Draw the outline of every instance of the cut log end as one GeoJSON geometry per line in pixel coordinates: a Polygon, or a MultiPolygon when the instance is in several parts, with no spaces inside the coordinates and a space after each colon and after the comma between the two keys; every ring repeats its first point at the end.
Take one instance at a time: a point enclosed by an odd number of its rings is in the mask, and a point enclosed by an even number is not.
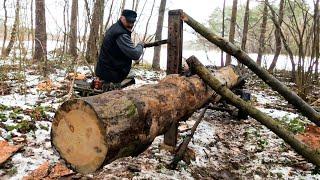
{"type": "Polygon", "coordinates": [[[79,172],[86,174],[87,173],[93,172],[99,168],[103,163],[105,159],[108,149],[107,144],[105,138],[105,129],[93,107],[84,100],[76,99],[74,100],[65,102],[59,109],[56,114],[52,124],[52,141],[53,145],[60,154],[62,158],[66,160],[70,165],[74,169],[79,172]]]}

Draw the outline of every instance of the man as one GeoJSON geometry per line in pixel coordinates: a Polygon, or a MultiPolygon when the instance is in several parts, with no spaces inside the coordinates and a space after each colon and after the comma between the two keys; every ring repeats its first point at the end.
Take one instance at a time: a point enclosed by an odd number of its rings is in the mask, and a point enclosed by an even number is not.
{"type": "Polygon", "coordinates": [[[136,20],[137,14],[135,11],[129,10],[124,10],[121,15],[120,19],[108,29],[106,33],[101,47],[100,52],[99,58],[96,67],[96,76],[105,83],[119,83],[125,79],[129,73],[131,68],[132,60],[138,60],[141,55],[143,51],[143,43],[139,43],[135,48],[131,38],[131,34],[133,26],[136,20]]]}

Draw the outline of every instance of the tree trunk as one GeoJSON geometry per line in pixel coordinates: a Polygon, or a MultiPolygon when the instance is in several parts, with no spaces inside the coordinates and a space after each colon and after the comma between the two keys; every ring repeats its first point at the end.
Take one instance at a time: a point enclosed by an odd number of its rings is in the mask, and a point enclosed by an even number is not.
{"type": "Polygon", "coordinates": [[[154,0],[151,8],[150,14],[148,18],[146,23],[145,32],[143,38],[142,42],[143,41],[144,43],[147,37],[149,25],[151,18],[152,17],[155,4],[155,0],[154,0]]]}
{"type": "Polygon", "coordinates": [[[94,5],[94,9],[93,13],[92,18],[90,29],[89,39],[87,43],[86,59],[88,63],[93,63],[97,60],[98,54],[98,49],[97,47],[98,43],[99,29],[101,13],[101,7],[104,3],[104,0],[96,0],[94,5]]]}
{"type": "Polygon", "coordinates": [[[4,16],[4,33],[3,42],[2,46],[1,55],[4,56],[5,50],[5,44],[7,37],[7,21],[8,17],[7,14],[6,1],[8,0],[4,0],[3,2],[4,16]]]}
{"type": "Polygon", "coordinates": [[[314,48],[315,56],[315,78],[316,82],[318,82],[319,74],[319,67],[320,49],[320,45],[319,47],[320,39],[320,17],[319,4],[319,0],[316,0],[315,6],[314,9],[314,38],[315,44],[314,48]]]}
{"type": "Polygon", "coordinates": [[[280,123],[264,113],[260,111],[250,104],[250,103],[243,100],[232,92],[232,91],[212,75],[208,69],[206,69],[194,56],[186,61],[192,69],[216,92],[229,102],[243,111],[248,113],[252,117],[268,128],[276,134],[292,147],[295,151],[304,157],[310,162],[317,166],[320,166],[320,158],[319,154],[317,150],[312,149],[297,139],[294,134],[283,127],[280,123]]]}
{"type": "Polygon", "coordinates": [[[183,21],[184,21],[189,25],[197,32],[199,33],[208,40],[229,54],[235,57],[239,61],[245,65],[250,69],[274,90],[283,96],[289,103],[293,105],[304,115],[311,121],[320,126],[320,114],[317,112],[308,104],[305,101],[283,84],[277,79],[271,75],[264,69],[257,65],[250,56],[243,51],[239,48],[230,42],[208,30],[205,26],[196,21],[185,13],[182,16],[183,21]]]}
{"type": "MultiPolygon", "coordinates": [[[[276,49],[274,57],[272,62],[268,70],[270,73],[273,72],[273,71],[276,66],[277,61],[279,56],[281,52],[282,46],[281,40],[281,36],[279,28],[276,28],[274,33],[275,33],[276,49]]],[[[278,22],[280,27],[280,29],[282,24],[284,13],[284,0],[281,0],[280,3],[278,22]]]]}
{"type": "Polygon", "coordinates": [[[74,57],[78,56],[77,55],[77,28],[78,10],[78,0],[72,0],[71,20],[70,30],[69,53],[74,57]]]}
{"type": "Polygon", "coordinates": [[[265,39],[266,31],[267,21],[268,11],[267,0],[265,0],[263,14],[263,19],[261,25],[260,34],[259,43],[259,47],[257,60],[257,64],[260,66],[261,66],[262,56],[264,54],[265,48],[265,39]]]}
{"type": "MultiPolygon", "coordinates": [[[[224,0],[223,5],[223,10],[222,14],[223,12],[222,17],[222,36],[224,39],[225,33],[225,4],[226,0],[224,0]]],[[[224,65],[224,56],[223,58],[224,54],[223,50],[221,50],[221,60],[220,64],[222,68],[224,65]]]]}
{"type": "MultiPolygon", "coordinates": [[[[155,37],[155,41],[160,41],[162,38],[162,31],[163,27],[164,15],[165,11],[166,3],[167,0],[161,0],[161,3],[159,8],[159,12],[157,26],[155,37]]],[[[154,53],[152,65],[152,68],[156,70],[160,70],[160,60],[161,50],[161,46],[158,46],[154,47],[154,53]]]]}
{"type": "Polygon", "coordinates": [[[3,54],[3,57],[7,57],[10,53],[16,40],[19,23],[19,18],[20,14],[19,16],[20,6],[20,0],[17,0],[16,3],[15,18],[11,33],[11,37],[9,43],[6,48],[3,54]]]}
{"type": "MultiPolygon", "coordinates": [[[[237,10],[237,0],[233,0],[232,13],[230,25],[229,36],[229,41],[232,43],[234,43],[235,29],[236,24],[237,10]]],[[[231,55],[227,54],[226,57],[226,61],[225,65],[230,65],[231,63],[231,55]]]]}
{"type": "Polygon", "coordinates": [[[242,38],[241,49],[244,51],[246,51],[246,45],[248,33],[249,19],[249,8],[250,0],[247,0],[246,5],[244,20],[243,32],[242,35],[243,33],[242,38]]]}
{"type": "Polygon", "coordinates": [[[267,2],[267,6],[268,6],[271,12],[272,16],[271,15],[271,20],[272,20],[277,30],[279,31],[282,42],[289,56],[291,62],[292,68],[291,74],[292,76],[292,81],[295,81],[296,79],[296,69],[294,60],[294,56],[292,51],[283,32],[279,23],[276,19],[276,14],[274,10],[271,5],[267,2]]]}
{"type": "MultiPolygon", "coordinates": [[[[63,159],[64,159],[77,171],[83,173],[88,173],[93,172],[103,165],[103,162],[108,163],[118,158],[128,156],[136,156],[145,150],[157,136],[165,133],[170,127],[172,123],[176,123],[183,118],[188,117],[196,110],[201,107],[210,100],[218,101],[220,97],[204,84],[203,81],[196,76],[186,77],[175,74],[168,76],[157,84],[149,85],[145,85],[136,89],[106,92],[100,95],[66,101],[58,110],[53,121],[51,135],[52,143],[63,159]]],[[[232,67],[224,67],[214,73],[222,83],[230,87],[234,86],[238,83],[239,77],[232,67]]]]}
{"type": "Polygon", "coordinates": [[[35,52],[33,58],[34,59],[38,61],[44,62],[43,71],[45,77],[47,74],[47,57],[46,59],[47,53],[47,39],[46,28],[45,9],[45,0],[36,0],[35,2],[36,6],[35,11],[36,18],[35,19],[35,52]]]}

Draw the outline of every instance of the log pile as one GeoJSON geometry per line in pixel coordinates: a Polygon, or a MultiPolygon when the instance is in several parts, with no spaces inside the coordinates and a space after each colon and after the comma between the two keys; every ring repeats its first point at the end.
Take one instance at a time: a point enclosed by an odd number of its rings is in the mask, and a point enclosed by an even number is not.
{"type": "MultiPolygon", "coordinates": [[[[120,90],[107,92],[96,96],[70,100],[63,103],[56,113],[52,125],[51,137],[52,143],[63,159],[69,164],[71,168],[82,173],[89,173],[95,171],[104,164],[108,163],[118,158],[128,156],[136,156],[145,150],[153,141],[158,136],[165,133],[172,123],[175,123],[187,117],[210,100],[217,101],[221,98],[212,90],[197,76],[186,77],[177,75],[169,75],[157,84],[149,85],[145,85],[139,88],[128,90],[120,90]]],[[[228,87],[234,87],[238,82],[239,76],[232,67],[225,67],[213,73],[221,82],[228,87]]]]}

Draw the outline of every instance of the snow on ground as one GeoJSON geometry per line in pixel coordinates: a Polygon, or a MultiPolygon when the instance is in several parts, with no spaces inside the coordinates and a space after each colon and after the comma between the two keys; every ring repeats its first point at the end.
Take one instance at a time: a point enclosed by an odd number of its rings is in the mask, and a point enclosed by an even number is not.
{"type": "MultiPolygon", "coordinates": [[[[86,177],[106,179],[113,178],[146,179],[227,179],[234,178],[255,179],[274,178],[291,179],[320,178],[320,175],[312,175],[313,165],[308,163],[273,133],[253,119],[239,121],[234,117],[225,112],[221,112],[213,110],[207,110],[203,120],[199,125],[189,147],[196,157],[189,164],[183,161],[179,163],[177,170],[170,170],[165,166],[172,161],[173,155],[162,147],[163,136],[157,137],[150,147],[143,153],[136,157],[127,157],[119,159],[105,166],[99,171],[86,177]]],[[[59,157],[50,144],[50,133],[51,123],[54,112],[64,100],[69,90],[66,70],[56,69],[49,77],[55,88],[50,91],[40,91],[36,86],[44,80],[31,69],[26,71],[25,91],[22,91],[16,80],[6,81],[12,86],[11,93],[0,97],[0,140],[5,139],[12,143],[24,143],[24,150],[15,154],[0,170],[0,179],[5,178],[20,179],[29,172],[44,162],[49,160],[51,163],[59,161],[59,157]],[[22,122],[28,122],[31,130],[21,129],[22,122]],[[22,142],[17,141],[17,138],[22,138],[22,142]]],[[[284,100],[269,90],[253,87],[252,92],[255,106],[271,116],[290,125],[302,116],[298,114],[285,109],[279,110],[271,106],[278,103],[284,107],[288,106],[284,100]]],[[[157,72],[134,67],[131,73],[135,76],[136,84],[127,88],[136,88],[144,84],[151,84],[156,83],[165,76],[165,72],[157,72]]],[[[181,122],[180,131],[182,131],[181,127],[191,128],[199,114],[200,110],[185,122],[181,122]]],[[[87,74],[91,73],[89,67],[79,66],[76,72],[87,74]]],[[[179,134],[179,144],[189,132],[184,131],[179,134]]],[[[306,119],[300,119],[305,123],[306,119]]],[[[256,82],[255,86],[260,85],[256,82]]]]}

